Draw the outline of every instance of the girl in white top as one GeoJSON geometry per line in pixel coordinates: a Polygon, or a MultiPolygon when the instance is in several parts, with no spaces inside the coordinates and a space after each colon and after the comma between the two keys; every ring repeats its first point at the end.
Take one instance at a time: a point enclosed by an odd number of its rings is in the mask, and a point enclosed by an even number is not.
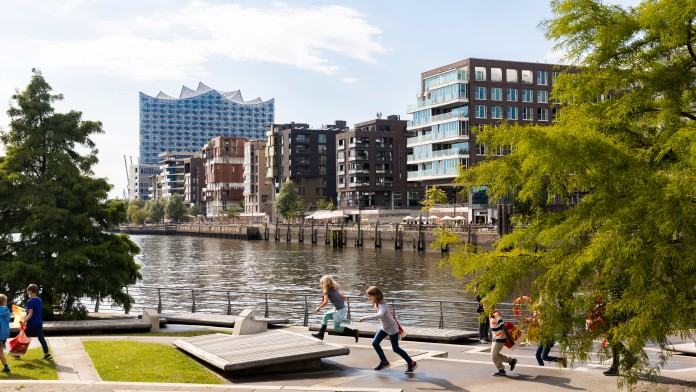
{"type": "Polygon", "coordinates": [[[391,367],[380,345],[380,344],[385,337],[389,336],[393,351],[401,356],[408,365],[405,374],[412,374],[418,365],[408,355],[403,349],[399,347],[399,328],[393,314],[385,302],[382,291],[377,286],[372,286],[367,289],[368,300],[374,305],[376,313],[369,316],[361,317],[359,321],[379,319],[382,327],[377,332],[372,342],[373,347],[377,353],[380,359],[380,363],[374,370],[380,370],[391,367]]]}

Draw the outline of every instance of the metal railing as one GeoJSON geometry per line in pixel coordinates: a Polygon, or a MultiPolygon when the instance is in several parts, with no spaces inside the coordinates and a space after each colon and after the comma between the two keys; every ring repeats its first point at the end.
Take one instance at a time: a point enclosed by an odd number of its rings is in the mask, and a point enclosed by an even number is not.
{"type": "MultiPolygon", "coordinates": [[[[137,301],[131,312],[140,313],[144,308],[156,309],[158,313],[179,313],[183,312],[236,315],[246,308],[252,307],[263,312],[263,317],[286,318],[294,325],[307,326],[311,323],[318,323],[325,312],[315,313],[314,310],[321,301],[321,292],[239,291],[212,289],[180,288],[171,288],[148,286],[129,287],[129,292],[137,301]]],[[[437,328],[477,330],[479,315],[476,311],[477,305],[476,301],[434,300],[398,297],[400,298],[386,299],[392,311],[399,317],[399,321],[404,325],[437,328]]],[[[374,313],[373,305],[367,301],[366,296],[347,295],[348,317],[354,319],[374,313]]],[[[512,320],[512,303],[502,303],[497,307],[505,319],[512,320]]],[[[107,311],[123,312],[123,308],[113,307],[107,302],[96,301],[94,308],[97,312],[100,306],[107,311]]]]}

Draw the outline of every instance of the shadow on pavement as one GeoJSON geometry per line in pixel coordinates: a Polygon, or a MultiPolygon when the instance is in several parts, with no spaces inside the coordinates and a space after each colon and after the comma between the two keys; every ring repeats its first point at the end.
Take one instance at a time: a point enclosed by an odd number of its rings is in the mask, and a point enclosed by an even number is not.
{"type": "Polygon", "coordinates": [[[533,375],[533,376],[522,374],[515,374],[513,375],[508,375],[508,378],[514,379],[516,381],[525,381],[537,383],[541,383],[565,389],[572,390],[586,390],[586,388],[576,387],[569,385],[572,379],[564,377],[559,377],[543,375],[533,375]]]}

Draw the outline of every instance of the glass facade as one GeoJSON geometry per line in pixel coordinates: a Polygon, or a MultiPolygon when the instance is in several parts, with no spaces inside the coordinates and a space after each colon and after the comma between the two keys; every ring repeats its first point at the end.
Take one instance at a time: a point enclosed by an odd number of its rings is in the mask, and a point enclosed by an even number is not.
{"type": "Polygon", "coordinates": [[[158,163],[158,154],[169,151],[184,152],[197,152],[211,139],[221,136],[233,136],[256,140],[265,139],[267,130],[274,121],[274,99],[263,101],[259,98],[249,101],[244,101],[240,91],[228,92],[215,90],[200,83],[196,91],[183,86],[180,97],[176,98],[160,93],[155,97],[140,93],[140,163],[158,163]]]}

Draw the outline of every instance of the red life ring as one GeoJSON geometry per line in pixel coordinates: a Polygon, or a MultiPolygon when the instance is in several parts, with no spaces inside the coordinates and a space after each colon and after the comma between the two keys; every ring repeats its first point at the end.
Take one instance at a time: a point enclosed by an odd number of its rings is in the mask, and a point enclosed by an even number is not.
{"type": "Polygon", "coordinates": [[[527,306],[532,303],[532,299],[528,296],[521,296],[514,300],[513,307],[512,306],[513,313],[515,317],[521,317],[522,315],[522,306],[526,304],[527,306]]]}

